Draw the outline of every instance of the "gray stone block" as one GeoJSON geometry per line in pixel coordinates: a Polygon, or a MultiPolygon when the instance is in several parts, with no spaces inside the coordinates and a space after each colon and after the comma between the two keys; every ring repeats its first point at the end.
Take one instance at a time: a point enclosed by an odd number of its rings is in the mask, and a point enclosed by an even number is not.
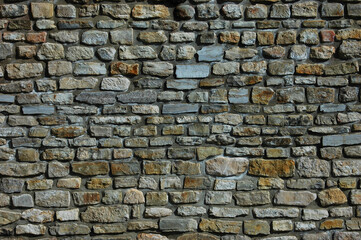
{"type": "Polygon", "coordinates": [[[205,64],[200,64],[196,65],[176,65],[176,78],[205,78],[209,76],[210,72],[210,66],[205,64]]]}
{"type": "Polygon", "coordinates": [[[199,108],[198,104],[185,104],[179,103],[181,104],[164,104],[163,107],[162,113],[165,114],[174,114],[191,113],[197,113],[199,108]]]}

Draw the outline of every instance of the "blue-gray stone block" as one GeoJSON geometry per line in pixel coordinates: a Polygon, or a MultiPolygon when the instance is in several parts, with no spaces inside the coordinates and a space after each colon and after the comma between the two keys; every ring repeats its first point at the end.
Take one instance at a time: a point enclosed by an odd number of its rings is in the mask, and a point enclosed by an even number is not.
{"type": "Polygon", "coordinates": [[[320,106],[320,111],[323,112],[342,112],[346,110],[346,105],[344,104],[324,104],[320,106]]]}
{"type": "Polygon", "coordinates": [[[233,89],[229,90],[228,97],[230,103],[240,104],[241,103],[248,103],[249,101],[248,89],[241,88],[239,89],[233,89]]]}
{"type": "Polygon", "coordinates": [[[198,88],[199,80],[183,79],[179,79],[181,80],[168,80],[166,84],[168,89],[186,90],[189,90],[198,88]]]}
{"type": "Polygon", "coordinates": [[[198,56],[198,61],[202,62],[203,61],[205,62],[220,61],[223,59],[224,52],[223,51],[223,47],[219,46],[208,46],[203,48],[197,52],[198,56]]]}
{"type": "Polygon", "coordinates": [[[29,115],[34,114],[43,114],[47,115],[54,114],[55,110],[54,111],[54,106],[42,105],[33,105],[35,106],[29,105],[31,106],[23,106],[22,108],[23,114],[29,115]]]}
{"type": "Polygon", "coordinates": [[[0,102],[5,103],[13,103],[15,100],[15,96],[9,95],[0,95],[0,102]]]}
{"type": "Polygon", "coordinates": [[[352,134],[348,135],[334,135],[324,136],[322,139],[322,145],[325,146],[333,146],[350,145],[361,144],[361,134],[352,134]]]}
{"type": "Polygon", "coordinates": [[[209,76],[210,72],[210,66],[207,64],[200,64],[196,65],[176,65],[176,78],[205,78],[209,76]]]}
{"type": "Polygon", "coordinates": [[[163,107],[163,114],[174,114],[191,113],[197,113],[199,108],[198,104],[187,104],[182,103],[178,104],[164,104],[163,107]]]}

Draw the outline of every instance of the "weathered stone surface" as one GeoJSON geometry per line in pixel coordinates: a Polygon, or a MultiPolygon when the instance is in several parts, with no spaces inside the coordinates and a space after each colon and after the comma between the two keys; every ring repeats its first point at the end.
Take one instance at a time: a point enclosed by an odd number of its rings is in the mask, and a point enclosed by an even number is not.
{"type": "Polygon", "coordinates": [[[310,53],[310,58],[321,60],[326,60],[330,59],[335,52],[336,51],[334,47],[332,46],[322,46],[320,47],[312,47],[310,53]]]}
{"type": "Polygon", "coordinates": [[[67,90],[74,89],[91,89],[95,87],[98,82],[98,79],[92,77],[88,77],[80,79],[76,79],[72,77],[64,77],[60,79],[59,84],[59,89],[67,90]]]}
{"type": "Polygon", "coordinates": [[[274,61],[268,64],[268,71],[270,75],[286,75],[293,74],[294,72],[294,62],[292,61],[286,60],[288,61],[274,61]]]}
{"type": "Polygon", "coordinates": [[[117,19],[128,19],[130,15],[131,11],[131,8],[126,4],[101,4],[101,10],[104,15],[110,16],[117,19]]]}
{"type": "Polygon", "coordinates": [[[169,193],[171,202],[178,204],[183,203],[197,203],[200,199],[201,192],[199,191],[186,191],[182,192],[171,192],[169,193]]]}
{"type": "Polygon", "coordinates": [[[206,47],[208,46],[204,47],[200,50],[197,53],[198,57],[198,61],[205,62],[219,61],[222,60],[223,56],[223,47],[206,47]]]}
{"type": "Polygon", "coordinates": [[[297,3],[292,6],[292,16],[297,17],[317,17],[317,10],[318,6],[317,2],[315,2],[309,1],[311,2],[297,3]]]}
{"type": "Polygon", "coordinates": [[[215,63],[212,68],[212,72],[213,74],[222,76],[225,75],[235,74],[239,73],[240,66],[239,63],[235,62],[230,62],[226,63],[215,63]]]}
{"type": "Polygon", "coordinates": [[[167,232],[187,232],[196,230],[198,225],[196,220],[194,219],[188,219],[170,218],[162,218],[159,223],[159,227],[162,231],[167,232]]]}
{"type": "Polygon", "coordinates": [[[124,205],[115,205],[113,206],[92,207],[88,207],[85,212],[81,212],[81,217],[84,222],[92,222],[107,223],[122,222],[125,220],[129,219],[130,211],[128,206],[124,205]]]}
{"type": "Polygon", "coordinates": [[[309,103],[329,103],[334,101],[335,95],[335,90],[331,88],[307,88],[307,98],[309,103]]]}
{"type": "Polygon", "coordinates": [[[234,196],[236,200],[236,204],[242,206],[246,206],[263,205],[271,203],[271,199],[270,195],[268,191],[256,191],[252,192],[237,192],[234,196]]]}
{"type": "Polygon", "coordinates": [[[172,75],[173,73],[173,65],[169,63],[157,62],[145,62],[143,66],[143,73],[149,75],[162,77],[166,77],[172,75]]]}
{"type": "Polygon", "coordinates": [[[82,34],[81,42],[87,45],[104,45],[107,43],[108,39],[108,33],[106,32],[95,30],[89,30],[91,31],[87,31],[82,34]]]}
{"type": "Polygon", "coordinates": [[[128,239],[277,240],[359,240],[361,208],[359,178],[361,174],[361,121],[360,91],[361,5],[360,0],[326,1],[233,0],[229,1],[193,0],[109,1],[97,0],[33,1],[5,0],[0,3],[0,61],[0,125],[0,238],[9,239],[128,239]]]}
{"type": "Polygon", "coordinates": [[[267,17],[267,9],[266,5],[262,4],[254,4],[256,5],[246,7],[246,11],[245,14],[248,19],[263,19],[267,17]]]}
{"type": "Polygon", "coordinates": [[[106,74],[106,70],[105,65],[104,63],[92,62],[84,62],[80,63],[76,63],[74,67],[74,74],[78,76],[82,76],[86,75],[87,76],[92,75],[90,76],[102,75],[106,74]]]}
{"type": "Polygon", "coordinates": [[[145,43],[162,43],[166,42],[168,38],[167,37],[164,32],[165,31],[159,31],[155,32],[143,32],[139,33],[138,38],[141,41],[145,43]]]}
{"type": "Polygon", "coordinates": [[[12,55],[13,53],[13,44],[9,43],[1,43],[0,46],[0,59],[3,60],[12,55]]]}
{"type": "Polygon", "coordinates": [[[92,104],[111,104],[116,102],[116,94],[112,92],[83,92],[79,94],[78,95],[76,98],[77,101],[92,104]]]}
{"type": "Polygon", "coordinates": [[[86,176],[97,175],[107,174],[109,171],[109,167],[108,163],[104,162],[82,162],[80,163],[72,163],[72,171],[79,174],[86,176]]]}
{"type": "Polygon", "coordinates": [[[71,138],[80,136],[84,134],[85,130],[83,127],[75,126],[66,126],[68,127],[64,127],[52,128],[52,134],[56,136],[56,137],[63,138],[71,138]]]}
{"type": "Polygon", "coordinates": [[[130,46],[120,46],[119,49],[119,59],[124,60],[146,59],[154,59],[158,56],[157,55],[153,48],[149,46],[142,46],[138,47],[130,46]]]}
{"type": "Polygon", "coordinates": [[[97,53],[100,59],[104,61],[110,61],[114,60],[116,52],[117,52],[115,48],[111,47],[102,47],[104,48],[99,48],[97,51],[97,53]]]}
{"type": "Polygon", "coordinates": [[[41,60],[52,60],[61,59],[65,57],[64,49],[63,45],[54,43],[45,43],[43,44],[42,44],[37,53],[37,57],[41,60]]]}
{"type": "Polygon", "coordinates": [[[351,134],[349,135],[333,135],[325,136],[322,138],[322,142],[323,146],[334,146],[349,145],[353,145],[360,144],[361,142],[360,138],[360,134],[351,134]]]}
{"type": "MultiPolygon", "coordinates": [[[[74,203],[77,207],[78,206],[95,205],[99,203],[100,203],[100,194],[96,192],[73,192],[72,194],[74,203]]],[[[58,182],[59,184],[59,181],[58,182]]]]}
{"type": "Polygon", "coordinates": [[[274,58],[272,59],[283,58],[281,57],[285,56],[286,52],[285,48],[280,46],[276,46],[274,47],[264,48],[263,51],[264,56],[268,58],[274,58]]]}
{"type": "MultiPolygon", "coordinates": [[[[111,69],[110,73],[113,75],[121,74],[124,75],[135,76],[139,75],[139,64],[129,64],[122,62],[115,62],[111,63],[111,69]]],[[[112,60],[111,58],[110,60],[112,60]]]]}
{"type": "Polygon", "coordinates": [[[21,217],[21,213],[13,211],[5,210],[0,210],[0,225],[5,225],[18,221],[21,217]]]}
{"type": "Polygon", "coordinates": [[[105,78],[102,80],[101,87],[102,90],[106,90],[121,91],[127,91],[130,85],[130,83],[129,79],[122,77],[124,78],[118,77],[114,77],[110,78],[105,78]]]}
{"type": "Polygon", "coordinates": [[[175,73],[177,78],[204,78],[208,77],[210,72],[210,68],[209,65],[203,64],[199,64],[197,65],[176,65],[176,69],[175,73]]]}
{"type": "Polygon", "coordinates": [[[358,62],[354,61],[352,62],[348,62],[330,65],[327,65],[326,69],[325,67],[325,75],[331,75],[329,76],[339,75],[343,75],[353,73],[355,73],[359,71],[359,67],[358,62]]]}
{"type": "Polygon", "coordinates": [[[6,71],[10,79],[18,79],[31,78],[40,76],[43,72],[43,67],[41,63],[15,63],[13,64],[7,64],[6,67],[6,71]]]}
{"type": "Polygon", "coordinates": [[[54,212],[49,210],[41,210],[33,208],[34,209],[29,209],[23,212],[22,212],[21,216],[22,218],[34,223],[41,223],[52,222],[54,219],[54,212]]]}
{"type": "Polygon", "coordinates": [[[297,166],[298,174],[305,177],[329,177],[330,175],[330,165],[328,161],[310,158],[306,157],[301,157],[297,162],[297,166]]]}
{"type": "Polygon", "coordinates": [[[70,194],[68,191],[54,190],[47,190],[49,191],[45,191],[37,192],[35,194],[35,204],[42,207],[69,207],[71,199],[70,194]]]}
{"type": "Polygon", "coordinates": [[[252,90],[252,102],[257,104],[268,104],[272,99],[275,93],[271,88],[261,87],[254,87],[252,90]]]}
{"type": "Polygon", "coordinates": [[[290,177],[294,176],[295,172],[295,162],[292,160],[273,160],[257,159],[255,160],[251,160],[249,163],[249,173],[252,175],[262,176],[273,177],[290,177]]]}
{"type": "Polygon", "coordinates": [[[89,47],[71,46],[70,48],[69,46],[67,53],[66,51],[66,56],[67,60],[72,61],[83,60],[87,60],[92,59],[94,55],[94,51],[93,49],[89,47]]]}
{"type": "Polygon", "coordinates": [[[217,18],[220,16],[218,6],[214,4],[201,4],[196,7],[197,12],[197,17],[202,20],[216,19],[217,18]]]}
{"type": "Polygon", "coordinates": [[[259,218],[271,218],[282,217],[293,218],[298,217],[300,212],[298,208],[254,208],[253,213],[254,211],[255,216],[259,218]]]}
{"type": "Polygon", "coordinates": [[[0,165],[1,169],[0,170],[0,174],[4,176],[13,176],[20,177],[38,175],[46,172],[46,164],[42,163],[13,163],[9,162],[7,163],[1,163],[0,165]]]}
{"type": "Polygon", "coordinates": [[[245,233],[248,235],[254,236],[261,235],[266,235],[270,234],[270,226],[267,221],[259,220],[246,220],[248,221],[244,221],[244,225],[245,233]]]}
{"type": "Polygon", "coordinates": [[[167,18],[170,14],[168,8],[163,5],[137,5],[133,8],[132,13],[132,17],[134,17],[136,19],[146,19],[163,18],[167,18]]]}
{"type": "Polygon", "coordinates": [[[194,113],[198,112],[199,106],[198,104],[166,104],[164,105],[163,106],[163,111],[162,109],[163,114],[177,114],[190,113],[194,113]]]}
{"type": "Polygon", "coordinates": [[[213,235],[205,233],[186,233],[177,238],[177,240],[190,240],[194,239],[201,240],[215,240],[219,239],[219,238],[213,235]]]}
{"type": "Polygon", "coordinates": [[[136,189],[129,189],[125,194],[124,199],[124,203],[129,204],[137,204],[144,203],[145,201],[144,197],[142,192],[136,189]]]}
{"type": "Polygon", "coordinates": [[[242,228],[242,222],[240,221],[230,221],[220,220],[202,219],[200,223],[199,222],[199,227],[201,231],[213,232],[224,233],[239,233],[242,228]]]}
{"type": "Polygon", "coordinates": [[[34,202],[32,196],[29,194],[21,194],[23,195],[13,196],[12,199],[12,203],[14,207],[27,208],[34,207],[34,202]]]}
{"type": "Polygon", "coordinates": [[[247,170],[248,164],[248,160],[244,158],[235,158],[217,157],[217,158],[210,160],[206,161],[206,172],[211,175],[220,176],[230,176],[237,175],[241,174],[247,170]]]}
{"type": "Polygon", "coordinates": [[[347,198],[346,196],[340,189],[336,188],[330,188],[332,189],[328,189],[321,191],[318,195],[318,197],[322,206],[339,205],[347,202],[347,198]]]}
{"type": "Polygon", "coordinates": [[[281,190],[276,194],[274,199],[274,203],[280,205],[302,206],[307,206],[315,200],[316,200],[317,196],[315,193],[312,193],[308,191],[285,191],[281,190]]]}
{"type": "Polygon", "coordinates": [[[48,63],[48,73],[53,76],[60,76],[64,75],[71,74],[73,69],[72,70],[72,66],[71,62],[65,61],[52,61],[48,63]]]}
{"type": "Polygon", "coordinates": [[[20,179],[12,178],[2,178],[0,182],[0,190],[5,193],[18,193],[22,192],[24,185],[24,181],[20,179]]]}
{"type": "Polygon", "coordinates": [[[1,5],[0,10],[0,15],[2,18],[13,17],[20,17],[25,15],[28,14],[28,7],[29,6],[25,5],[8,4],[4,5],[1,5]]]}
{"type": "Polygon", "coordinates": [[[31,12],[33,17],[36,18],[49,18],[53,17],[54,13],[54,7],[52,3],[42,3],[38,2],[40,3],[31,3],[31,12]]]}
{"type": "Polygon", "coordinates": [[[58,223],[57,225],[53,226],[49,229],[49,232],[53,235],[61,236],[68,235],[82,235],[89,234],[91,230],[90,229],[87,225],[83,224],[73,223],[58,223]]]}
{"type": "Polygon", "coordinates": [[[21,234],[25,234],[34,236],[43,235],[45,234],[47,228],[43,225],[38,225],[28,224],[26,225],[17,225],[16,228],[16,234],[21,235],[21,234]]]}

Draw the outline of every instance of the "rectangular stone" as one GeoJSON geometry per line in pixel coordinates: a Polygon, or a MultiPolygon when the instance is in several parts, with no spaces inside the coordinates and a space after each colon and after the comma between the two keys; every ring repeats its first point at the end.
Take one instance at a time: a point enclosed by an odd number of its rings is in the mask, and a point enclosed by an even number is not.
{"type": "Polygon", "coordinates": [[[129,219],[130,210],[128,206],[126,205],[116,205],[112,206],[88,207],[85,211],[81,213],[81,217],[84,222],[93,222],[106,223],[123,222],[128,219],[129,219]]]}
{"type": "Polygon", "coordinates": [[[0,164],[0,174],[4,176],[22,177],[27,176],[39,175],[45,173],[46,169],[46,164],[44,163],[22,163],[6,162],[8,163],[4,163],[0,164]]]}
{"type": "Polygon", "coordinates": [[[361,175],[361,161],[359,160],[336,160],[338,161],[333,161],[332,169],[335,176],[357,176],[361,175]]]}
{"type": "Polygon", "coordinates": [[[210,66],[206,64],[200,64],[196,65],[176,65],[176,78],[205,78],[209,76],[210,72],[210,66]]]}
{"type": "Polygon", "coordinates": [[[344,104],[324,104],[320,106],[320,111],[323,112],[327,113],[332,112],[342,112],[346,110],[346,105],[344,104]]]}
{"type": "Polygon", "coordinates": [[[223,58],[223,47],[221,46],[208,46],[203,48],[197,52],[198,56],[198,61],[207,62],[217,61],[221,61],[223,58]]]}
{"type": "Polygon", "coordinates": [[[76,63],[74,67],[74,74],[77,75],[102,75],[107,73],[106,67],[104,63],[92,62],[82,62],[80,63],[76,63]]]}
{"type": "Polygon", "coordinates": [[[126,93],[117,95],[118,101],[122,102],[123,103],[151,103],[156,102],[157,98],[157,92],[153,90],[145,90],[143,91],[133,91],[129,93],[126,93]]]}
{"type": "Polygon", "coordinates": [[[0,102],[3,103],[13,103],[15,100],[15,96],[9,95],[5,95],[1,94],[0,97],[0,102]]]}
{"type": "Polygon", "coordinates": [[[161,231],[166,232],[184,232],[195,231],[197,228],[197,221],[194,219],[184,219],[186,218],[180,219],[181,218],[171,219],[164,218],[160,220],[159,225],[161,231]]]}
{"type": "Polygon", "coordinates": [[[36,205],[44,207],[69,207],[71,199],[70,193],[68,191],[54,190],[49,190],[47,191],[35,192],[35,201],[36,205]]]}
{"type": "Polygon", "coordinates": [[[324,136],[322,139],[322,145],[325,146],[333,146],[350,145],[361,144],[361,135],[359,132],[358,134],[342,135],[334,135],[324,136]]]}
{"type": "Polygon", "coordinates": [[[162,113],[165,114],[175,114],[192,113],[197,113],[199,108],[199,105],[197,104],[188,104],[181,103],[177,104],[164,104],[163,107],[162,113]]]}
{"type": "Polygon", "coordinates": [[[23,114],[27,115],[38,114],[42,114],[49,115],[54,114],[55,111],[54,106],[44,105],[31,105],[27,106],[23,106],[22,108],[23,114]]]}
{"type": "Polygon", "coordinates": [[[31,78],[40,76],[43,72],[43,67],[41,63],[16,63],[12,64],[7,64],[6,66],[6,70],[9,78],[12,79],[18,79],[31,78]]]}
{"type": "Polygon", "coordinates": [[[348,16],[353,17],[361,17],[361,3],[357,3],[359,4],[347,4],[347,12],[348,16]]]}
{"type": "Polygon", "coordinates": [[[21,137],[25,135],[25,130],[22,128],[16,127],[10,128],[12,127],[1,127],[0,130],[0,137],[21,137]]]}
{"type": "Polygon", "coordinates": [[[223,220],[207,219],[202,219],[199,225],[199,228],[203,231],[221,233],[231,233],[236,234],[240,232],[242,228],[242,221],[227,221],[223,220]]]}
{"type": "Polygon", "coordinates": [[[116,102],[116,94],[113,92],[81,92],[76,98],[77,101],[86,103],[91,104],[112,104],[116,102]]]}
{"type": "Polygon", "coordinates": [[[239,88],[241,89],[230,89],[228,95],[228,99],[230,103],[238,104],[243,103],[248,103],[249,101],[248,89],[243,89],[239,88]]]}
{"type": "Polygon", "coordinates": [[[188,90],[195,89],[197,88],[199,84],[199,80],[185,79],[181,79],[177,80],[168,80],[166,83],[167,88],[169,89],[184,90],[188,90]]]}

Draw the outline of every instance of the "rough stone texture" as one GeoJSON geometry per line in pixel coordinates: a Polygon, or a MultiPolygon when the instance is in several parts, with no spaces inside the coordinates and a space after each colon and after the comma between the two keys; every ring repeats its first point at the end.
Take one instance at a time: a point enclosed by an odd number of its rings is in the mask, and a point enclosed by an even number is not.
{"type": "Polygon", "coordinates": [[[361,123],[360,69],[361,47],[361,4],[359,0],[336,1],[222,0],[122,0],[40,0],[34,1],[2,0],[0,7],[0,239],[52,239],[210,240],[360,240],[361,194],[361,123]]]}
{"type": "Polygon", "coordinates": [[[280,190],[275,196],[274,200],[275,204],[282,205],[301,206],[307,206],[317,198],[317,195],[308,191],[286,191],[280,190]]]}
{"type": "Polygon", "coordinates": [[[321,191],[318,195],[318,197],[320,200],[321,205],[323,206],[338,205],[347,202],[347,198],[346,196],[340,189],[336,188],[330,188],[332,189],[328,189],[321,191]]]}
{"type": "Polygon", "coordinates": [[[248,166],[248,160],[244,158],[232,158],[218,157],[214,159],[206,161],[206,171],[209,175],[220,176],[229,176],[243,174],[241,173],[245,172],[248,166]]]}

